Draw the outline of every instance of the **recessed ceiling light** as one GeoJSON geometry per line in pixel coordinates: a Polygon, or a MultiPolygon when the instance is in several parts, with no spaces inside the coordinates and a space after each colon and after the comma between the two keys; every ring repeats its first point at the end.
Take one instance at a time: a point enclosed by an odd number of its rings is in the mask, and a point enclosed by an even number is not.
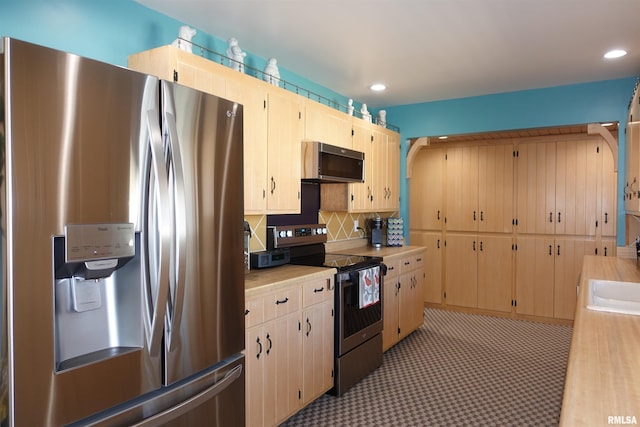
{"type": "Polygon", "coordinates": [[[370,86],[370,89],[373,91],[380,92],[378,91],[383,91],[386,89],[386,85],[385,85],[381,83],[375,83],[370,86]]]}
{"type": "Polygon", "coordinates": [[[608,59],[612,59],[619,58],[626,55],[627,53],[625,50],[617,49],[609,51],[605,53],[604,58],[608,59]]]}

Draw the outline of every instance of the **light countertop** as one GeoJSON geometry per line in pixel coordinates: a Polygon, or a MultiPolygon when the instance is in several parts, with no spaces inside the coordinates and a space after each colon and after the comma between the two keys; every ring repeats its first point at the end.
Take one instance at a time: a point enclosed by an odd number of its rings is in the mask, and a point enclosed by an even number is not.
{"type": "Polygon", "coordinates": [[[567,426],[607,425],[622,421],[633,422],[633,417],[640,423],[640,316],[591,311],[586,308],[587,286],[589,279],[597,279],[636,282],[640,282],[640,264],[634,259],[625,259],[613,257],[586,256],[584,260],[577,303],[562,406],[560,425],[567,426]]]}
{"type": "MultiPolygon", "coordinates": [[[[286,265],[271,268],[259,269],[253,269],[245,274],[245,297],[249,297],[261,292],[277,290],[281,287],[285,287],[296,281],[307,280],[334,275],[337,271],[332,268],[306,266],[286,264],[286,265]]],[[[336,252],[357,255],[387,257],[406,254],[417,251],[424,250],[424,247],[414,246],[390,247],[374,248],[363,244],[349,249],[331,250],[331,252],[336,252]]]]}

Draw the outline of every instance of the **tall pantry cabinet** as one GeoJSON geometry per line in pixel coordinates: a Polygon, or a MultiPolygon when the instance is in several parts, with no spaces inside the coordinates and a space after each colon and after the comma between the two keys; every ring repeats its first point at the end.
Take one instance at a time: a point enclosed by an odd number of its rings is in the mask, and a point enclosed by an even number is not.
{"type": "Polygon", "coordinates": [[[584,134],[448,143],[434,143],[421,149],[415,158],[410,184],[410,236],[412,244],[427,246],[427,264],[437,271],[427,270],[425,302],[481,311],[509,313],[515,316],[571,320],[575,309],[576,287],[584,254],[615,255],[615,206],[616,174],[611,150],[601,136],[591,136],[584,134]]]}

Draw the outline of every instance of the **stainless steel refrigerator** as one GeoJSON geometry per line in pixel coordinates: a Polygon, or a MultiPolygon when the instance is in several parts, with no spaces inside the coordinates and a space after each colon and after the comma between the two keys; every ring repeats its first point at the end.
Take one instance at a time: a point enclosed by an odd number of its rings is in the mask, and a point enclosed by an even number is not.
{"type": "Polygon", "coordinates": [[[0,420],[5,426],[116,425],[244,426],[244,281],[243,258],[242,105],[129,70],[5,37],[0,48],[0,105],[1,181],[0,192],[2,283],[0,298],[0,372],[4,395],[0,394],[0,420]]]}

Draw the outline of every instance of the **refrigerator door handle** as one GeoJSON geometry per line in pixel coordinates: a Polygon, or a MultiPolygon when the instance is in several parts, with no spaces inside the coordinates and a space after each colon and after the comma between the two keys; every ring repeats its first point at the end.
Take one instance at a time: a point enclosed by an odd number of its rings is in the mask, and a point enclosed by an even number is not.
{"type": "Polygon", "coordinates": [[[162,425],[192,410],[214,397],[225,389],[241,376],[243,365],[238,365],[227,373],[221,380],[194,396],[171,408],[145,419],[138,423],[131,427],[142,427],[162,425]]]}
{"type": "Polygon", "coordinates": [[[168,284],[170,267],[169,263],[171,236],[168,184],[164,159],[162,139],[159,122],[158,111],[154,109],[147,112],[147,123],[149,135],[148,144],[145,153],[146,158],[144,177],[143,216],[142,220],[144,236],[144,272],[145,300],[144,321],[150,356],[156,357],[161,350],[162,335],[169,288],[168,284]]]}
{"type": "Polygon", "coordinates": [[[171,274],[170,281],[169,304],[167,312],[167,342],[169,351],[175,350],[179,341],[179,334],[184,298],[186,277],[187,223],[187,208],[183,165],[175,118],[169,111],[164,113],[168,140],[165,146],[167,162],[169,167],[170,192],[173,198],[173,209],[174,248],[172,262],[175,270],[171,274]]]}

